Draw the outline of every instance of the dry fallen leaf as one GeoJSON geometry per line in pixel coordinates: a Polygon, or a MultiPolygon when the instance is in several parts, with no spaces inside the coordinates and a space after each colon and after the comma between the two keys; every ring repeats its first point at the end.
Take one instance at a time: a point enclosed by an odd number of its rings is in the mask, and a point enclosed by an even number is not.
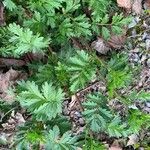
{"type": "Polygon", "coordinates": [[[21,125],[25,123],[25,121],[22,115],[23,114],[18,113],[17,111],[16,115],[14,111],[12,111],[11,115],[7,122],[2,124],[3,130],[8,130],[6,131],[15,130],[16,127],[21,125]]]}
{"type": "Polygon", "coordinates": [[[111,150],[122,150],[122,148],[114,146],[112,146],[108,149],[111,150]]]}
{"type": "Polygon", "coordinates": [[[150,0],[145,0],[144,5],[145,9],[150,9],[150,0]]]}
{"type": "Polygon", "coordinates": [[[2,93],[6,91],[8,89],[9,85],[9,76],[5,74],[0,74],[0,93],[2,93]]]}
{"type": "Polygon", "coordinates": [[[110,47],[112,48],[119,49],[124,46],[126,40],[126,36],[124,35],[113,35],[115,36],[111,36],[110,40],[107,42],[110,47]]]}
{"type": "Polygon", "coordinates": [[[2,2],[0,2],[0,26],[3,26],[5,24],[4,17],[4,7],[2,2]]]}
{"type": "Polygon", "coordinates": [[[107,45],[103,39],[98,37],[98,39],[97,40],[92,42],[91,47],[97,51],[102,54],[107,54],[107,53],[110,49],[107,45]]]}
{"type": "Polygon", "coordinates": [[[134,0],[132,7],[132,11],[139,15],[140,14],[142,13],[142,0],[134,0]]]}
{"type": "Polygon", "coordinates": [[[122,148],[120,146],[118,141],[116,139],[110,147],[109,150],[122,150],[122,148]]]}
{"type": "Polygon", "coordinates": [[[128,9],[131,9],[132,5],[131,0],[117,0],[118,6],[121,7],[128,9]]]}
{"type": "Polygon", "coordinates": [[[21,73],[20,71],[17,71],[11,68],[8,72],[7,71],[5,75],[9,77],[9,81],[14,81],[18,79],[21,73]]]}
{"type": "Polygon", "coordinates": [[[11,82],[18,79],[21,73],[21,72],[13,70],[14,69],[10,69],[9,71],[3,74],[0,74],[0,91],[1,93],[6,92],[11,84],[11,82]]]}
{"type": "Polygon", "coordinates": [[[11,92],[10,94],[10,90],[9,90],[11,86],[15,84],[17,80],[24,79],[28,78],[27,77],[27,74],[25,73],[20,72],[22,71],[18,71],[11,69],[5,73],[1,73],[0,76],[0,98],[5,101],[9,103],[13,102],[15,97],[15,95],[11,92]]]}

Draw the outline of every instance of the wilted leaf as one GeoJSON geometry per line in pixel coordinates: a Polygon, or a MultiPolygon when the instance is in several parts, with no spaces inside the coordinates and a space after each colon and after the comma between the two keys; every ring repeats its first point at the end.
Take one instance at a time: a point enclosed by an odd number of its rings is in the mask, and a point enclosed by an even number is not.
{"type": "Polygon", "coordinates": [[[108,149],[111,150],[122,150],[122,148],[114,146],[112,146],[108,149]]]}
{"type": "Polygon", "coordinates": [[[121,7],[128,9],[131,9],[132,5],[131,0],[117,0],[118,6],[121,7]]]}
{"type": "Polygon", "coordinates": [[[2,93],[6,91],[8,89],[9,85],[9,76],[4,74],[0,74],[0,92],[2,93]]]}
{"type": "Polygon", "coordinates": [[[2,124],[4,130],[9,130],[7,131],[13,130],[18,126],[19,126],[25,123],[25,121],[22,115],[23,114],[18,113],[17,111],[16,115],[14,111],[12,111],[11,115],[7,122],[2,124]]]}
{"type": "Polygon", "coordinates": [[[113,48],[119,49],[124,46],[126,40],[126,36],[122,35],[113,35],[115,36],[111,36],[110,40],[108,41],[108,45],[113,48]]]}
{"type": "Polygon", "coordinates": [[[0,98],[5,101],[9,103],[12,103],[14,101],[14,97],[15,95],[10,91],[9,90],[10,87],[15,84],[16,81],[18,80],[27,78],[27,74],[22,73],[21,71],[18,71],[11,69],[5,73],[1,73],[0,76],[0,98]]]}
{"type": "Polygon", "coordinates": [[[0,26],[3,26],[5,22],[4,21],[4,7],[2,3],[0,1],[0,26]]]}
{"type": "Polygon", "coordinates": [[[98,38],[97,40],[92,42],[91,47],[97,51],[102,54],[107,54],[107,53],[110,49],[102,38],[98,38]]]}
{"type": "Polygon", "coordinates": [[[145,1],[144,5],[145,9],[150,9],[150,0],[145,0],[145,1]]]}
{"type": "Polygon", "coordinates": [[[117,140],[116,141],[115,140],[111,146],[110,146],[109,150],[122,150],[122,149],[119,144],[117,140]]]}
{"type": "Polygon", "coordinates": [[[134,2],[132,6],[132,11],[136,13],[137,14],[141,14],[142,12],[142,0],[134,0],[134,2]]]}

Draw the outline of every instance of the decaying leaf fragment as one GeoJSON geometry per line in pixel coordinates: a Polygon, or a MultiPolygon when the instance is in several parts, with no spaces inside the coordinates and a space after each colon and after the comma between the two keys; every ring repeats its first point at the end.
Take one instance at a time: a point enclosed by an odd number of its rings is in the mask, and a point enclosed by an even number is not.
{"type": "Polygon", "coordinates": [[[146,9],[150,9],[150,0],[145,0],[144,3],[144,8],[146,9]]]}
{"type": "Polygon", "coordinates": [[[97,51],[101,54],[102,54],[106,55],[111,48],[119,49],[123,47],[125,43],[126,39],[126,36],[124,35],[112,35],[110,39],[108,41],[104,41],[103,39],[98,37],[97,40],[92,42],[91,47],[97,51]]]}
{"type": "Polygon", "coordinates": [[[132,12],[135,12],[137,14],[141,14],[142,12],[142,0],[117,0],[118,6],[124,8],[128,10],[131,10],[132,8],[132,12]]]}
{"type": "Polygon", "coordinates": [[[97,51],[102,54],[107,54],[107,53],[110,49],[106,44],[106,43],[102,38],[98,37],[97,40],[92,42],[91,47],[97,51]]]}
{"type": "Polygon", "coordinates": [[[0,2],[0,26],[3,26],[5,24],[4,17],[4,4],[3,6],[2,2],[0,2]]]}
{"type": "Polygon", "coordinates": [[[2,124],[4,130],[9,130],[7,131],[14,130],[15,130],[16,127],[21,125],[25,123],[25,121],[21,113],[17,112],[16,114],[13,110],[11,114],[11,115],[7,122],[2,124]]]}
{"type": "Polygon", "coordinates": [[[16,71],[16,70],[11,69],[5,73],[1,73],[0,76],[0,99],[1,99],[7,102],[8,103],[10,103],[14,101],[14,96],[15,96],[14,94],[10,94],[10,92],[8,92],[10,87],[15,84],[16,81],[21,79],[25,79],[27,78],[27,74],[25,72],[25,74],[20,71],[16,71]]]}
{"type": "Polygon", "coordinates": [[[134,0],[132,7],[132,11],[139,15],[140,14],[142,13],[142,0],[134,0]]]}
{"type": "Polygon", "coordinates": [[[117,0],[118,6],[121,7],[128,9],[131,9],[132,5],[132,4],[131,0],[117,0]]]}
{"type": "Polygon", "coordinates": [[[116,141],[115,140],[111,146],[110,146],[109,150],[122,150],[122,149],[119,144],[117,140],[116,141]]]}
{"type": "Polygon", "coordinates": [[[119,49],[123,47],[125,43],[126,39],[126,36],[124,35],[115,35],[113,36],[112,36],[108,42],[108,45],[112,48],[119,49]]]}

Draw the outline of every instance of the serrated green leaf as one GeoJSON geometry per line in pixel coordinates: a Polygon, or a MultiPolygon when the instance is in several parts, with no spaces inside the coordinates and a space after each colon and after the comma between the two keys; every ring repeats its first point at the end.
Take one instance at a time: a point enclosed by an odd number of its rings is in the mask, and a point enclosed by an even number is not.
{"type": "Polygon", "coordinates": [[[91,58],[88,53],[87,53],[82,50],[83,51],[77,51],[77,55],[74,55],[76,56],[70,58],[68,62],[69,68],[68,66],[68,71],[71,77],[70,80],[71,85],[70,88],[71,91],[74,92],[81,88],[83,88],[86,84],[87,83],[91,80],[94,79],[95,75],[95,65],[91,62],[90,61],[91,58]]]}
{"type": "Polygon", "coordinates": [[[31,113],[35,115],[37,120],[45,120],[55,118],[58,113],[59,115],[62,111],[62,101],[64,98],[64,94],[60,88],[56,89],[56,88],[51,85],[53,84],[49,84],[46,82],[42,85],[42,89],[40,90],[39,90],[37,85],[33,82],[27,82],[26,86],[26,90],[21,92],[18,96],[18,98],[17,98],[22,106],[23,107],[27,108],[31,113]]]}
{"type": "Polygon", "coordinates": [[[106,27],[102,27],[102,35],[105,40],[108,40],[110,37],[110,32],[106,27]]]}
{"type": "Polygon", "coordinates": [[[4,6],[10,10],[10,11],[14,11],[12,10],[16,9],[17,6],[16,5],[12,0],[4,0],[3,2],[4,6]]]}
{"type": "Polygon", "coordinates": [[[63,150],[61,149],[70,150],[74,150],[78,147],[75,146],[76,140],[77,142],[77,137],[72,137],[70,133],[68,132],[65,133],[61,136],[63,137],[60,137],[59,132],[59,128],[56,126],[54,126],[52,130],[50,130],[48,135],[47,136],[46,146],[46,150],[63,150]]]}

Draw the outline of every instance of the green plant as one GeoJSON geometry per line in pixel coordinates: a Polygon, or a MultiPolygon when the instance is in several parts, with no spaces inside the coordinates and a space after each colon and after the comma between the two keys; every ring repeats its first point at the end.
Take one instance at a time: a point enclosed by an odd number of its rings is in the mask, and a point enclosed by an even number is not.
{"type": "Polygon", "coordinates": [[[118,137],[125,136],[125,138],[128,134],[128,131],[126,131],[126,125],[122,123],[121,119],[117,115],[113,114],[107,105],[107,98],[101,94],[99,93],[100,94],[93,95],[89,95],[88,97],[88,101],[83,104],[85,109],[83,113],[84,117],[85,115],[85,119],[87,122],[87,127],[88,125],[90,129],[95,132],[105,132],[109,134],[109,136],[113,136],[118,137]]]}
{"type": "Polygon", "coordinates": [[[109,96],[112,98],[115,94],[117,97],[116,93],[116,90],[124,87],[128,85],[127,84],[131,82],[131,80],[132,74],[128,65],[126,62],[127,61],[127,57],[123,56],[119,56],[120,55],[116,56],[113,56],[115,57],[111,59],[108,64],[108,72],[107,76],[108,86],[109,96]]]}
{"type": "Polygon", "coordinates": [[[59,138],[59,128],[56,126],[54,126],[52,130],[50,130],[48,135],[47,138],[46,149],[49,150],[49,149],[54,150],[63,150],[61,149],[70,150],[74,150],[78,147],[76,146],[75,145],[75,144],[77,140],[77,138],[75,137],[71,137],[71,134],[68,132],[64,133],[61,138],[60,136],[59,138]]]}
{"type": "Polygon", "coordinates": [[[112,119],[112,115],[113,116],[106,104],[107,104],[107,100],[106,97],[105,97],[101,94],[97,95],[89,95],[88,98],[89,100],[83,104],[85,109],[83,113],[84,117],[85,116],[87,122],[87,126],[88,124],[92,130],[96,132],[104,131],[106,127],[109,120],[112,119]]]}
{"type": "Polygon", "coordinates": [[[133,132],[133,133],[137,133],[138,134],[142,127],[143,125],[145,129],[150,127],[148,126],[150,125],[148,125],[150,121],[150,117],[149,115],[142,112],[138,110],[130,110],[129,113],[130,113],[129,115],[128,122],[130,126],[129,130],[133,132]]]}
{"type": "Polygon", "coordinates": [[[93,79],[94,79],[96,71],[96,66],[95,68],[93,61],[92,63],[92,58],[89,54],[85,53],[82,49],[82,51],[78,51],[76,56],[70,58],[68,62],[68,69],[67,69],[69,73],[70,73],[72,77],[71,76],[70,81],[71,85],[70,90],[74,92],[78,90],[79,89],[83,88],[87,82],[93,79]]]}
{"type": "Polygon", "coordinates": [[[65,132],[61,137],[60,132],[58,126],[54,126],[53,128],[48,131],[43,130],[43,129],[40,123],[36,124],[36,121],[34,125],[33,122],[29,122],[23,126],[22,126],[18,129],[21,130],[17,133],[16,138],[16,143],[14,143],[18,146],[16,147],[18,150],[22,149],[26,149],[26,150],[31,148],[32,147],[34,149],[38,149],[39,145],[39,143],[44,145],[44,148],[47,150],[51,149],[54,150],[60,149],[59,150],[63,149],[68,150],[72,149],[73,150],[77,148],[76,144],[77,140],[77,137],[72,137],[72,136],[69,132],[65,132]]]}
{"type": "Polygon", "coordinates": [[[64,98],[64,94],[62,90],[59,87],[56,91],[56,88],[51,85],[53,84],[49,84],[46,82],[42,85],[42,89],[40,91],[37,85],[33,82],[27,82],[25,86],[26,90],[19,93],[18,98],[17,98],[20,102],[22,107],[23,107],[27,108],[30,112],[36,116],[37,120],[42,120],[55,118],[56,116],[62,112],[62,102],[64,98]]]}
{"type": "Polygon", "coordinates": [[[8,26],[8,30],[9,34],[10,34],[8,39],[9,43],[7,43],[7,47],[4,48],[2,52],[2,54],[4,54],[8,56],[10,53],[13,56],[17,57],[22,55],[28,52],[32,51],[33,53],[38,52],[42,52],[42,49],[48,47],[49,41],[50,40],[46,40],[38,34],[34,35],[33,36],[33,32],[28,29],[24,29],[22,28],[18,25],[14,23],[8,26]]]}
{"type": "Polygon", "coordinates": [[[99,142],[94,140],[95,139],[86,139],[85,144],[83,147],[83,150],[106,150],[106,146],[99,142]]]}
{"type": "MultiPolygon", "coordinates": [[[[76,149],[80,147],[86,150],[106,149],[104,145],[96,139],[95,135],[100,133],[112,138],[125,138],[134,133],[138,134],[142,128],[149,128],[149,116],[139,110],[133,110],[130,105],[134,104],[138,100],[145,101],[149,101],[149,94],[143,90],[139,91],[135,89],[122,94],[121,90],[126,90],[132,82],[134,72],[128,62],[128,58],[123,52],[115,53],[110,53],[107,58],[101,59],[96,53],[90,46],[95,37],[100,36],[107,43],[112,35],[125,34],[124,30],[126,26],[131,21],[131,17],[125,17],[122,13],[118,14],[110,7],[115,4],[113,0],[35,0],[21,0],[17,1],[13,0],[3,0],[6,13],[6,26],[0,28],[0,54],[4,57],[16,57],[23,60],[25,56],[31,54],[42,54],[44,59],[32,61],[26,66],[31,75],[27,81],[18,82],[14,95],[17,95],[16,100],[25,111],[24,116],[27,116],[25,124],[17,128],[17,130],[14,147],[19,150],[38,149],[42,147],[48,150],[67,150],[76,149]],[[71,121],[63,115],[63,100],[70,100],[72,95],[75,95],[85,120],[85,127],[86,135],[83,131],[83,135],[84,147],[77,142],[81,139],[71,133],[71,121]],[[106,87],[106,91],[91,91],[83,103],[80,100],[79,94],[93,86],[93,82],[102,81],[106,87]],[[110,106],[110,101],[112,101],[116,99],[123,104],[126,110],[125,116],[121,116],[115,109],[110,106]],[[110,15],[109,10],[112,11],[110,15]]],[[[7,114],[9,107],[7,104],[7,109],[3,108],[2,111],[7,114]]],[[[17,104],[16,111],[21,111],[17,104]]],[[[21,68],[25,71],[27,69],[21,68]]]]}

